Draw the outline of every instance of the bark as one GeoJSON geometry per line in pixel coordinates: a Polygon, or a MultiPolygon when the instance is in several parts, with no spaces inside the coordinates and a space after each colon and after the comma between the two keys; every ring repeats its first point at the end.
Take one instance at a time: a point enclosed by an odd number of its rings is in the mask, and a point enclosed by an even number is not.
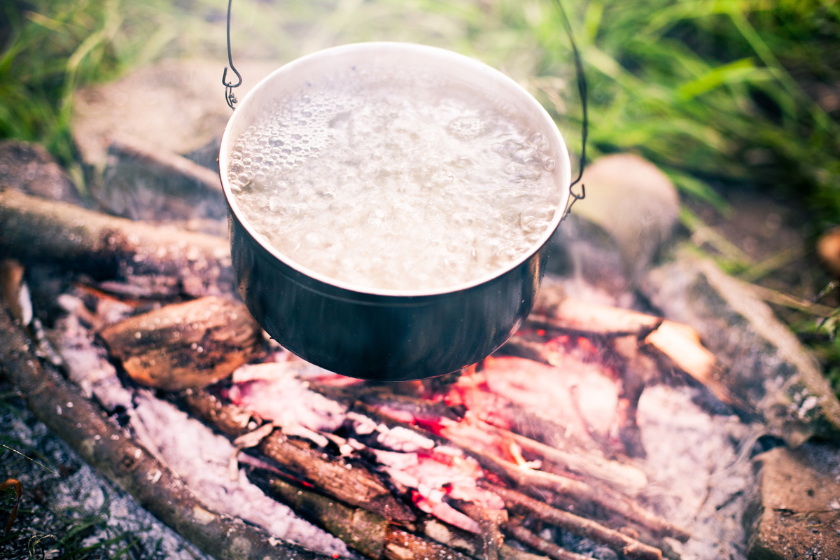
{"type": "Polygon", "coordinates": [[[424,539],[406,531],[391,527],[388,533],[384,556],[387,560],[467,560],[468,557],[441,545],[424,539]]]}
{"type": "Polygon", "coordinates": [[[204,387],[229,375],[239,366],[249,361],[258,352],[261,341],[261,328],[251,316],[244,304],[213,296],[209,296],[185,303],[173,304],[145,314],[132,317],[106,328],[100,332],[112,356],[120,359],[127,373],[140,384],[171,391],[194,387],[204,387]]]}
{"type": "Polygon", "coordinates": [[[508,522],[503,525],[502,529],[513,538],[539,551],[556,560],[595,560],[591,557],[582,555],[568,551],[557,545],[541,538],[519,524],[514,522],[508,522]]]}
{"type": "Polygon", "coordinates": [[[73,448],[86,462],[136,499],[138,503],[203,551],[221,560],[261,560],[265,557],[302,560],[325,557],[283,542],[274,547],[269,542],[269,535],[238,520],[224,518],[207,510],[172,472],[103,415],[102,411],[81,395],[78,389],[65,380],[48,365],[44,365],[32,354],[30,344],[20,328],[12,323],[5,309],[0,309],[0,371],[21,392],[33,414],[73,448]]]}
{"type": "Polygon", "coordinates": [[[642,560],[660,560],[662,555],[660,550],[642,543],[618,531],[614,531],[595,522],[554,508],[515,491],[488,483],[483,485],[488,489],[496,493],[503,498],[508,508],[522,510],[543,520],[575,534],[605,544],[617,552],[631,558],[642,560]]]}
{"type": "Polygon", "coordinates": [[[113,217],[65,203],[36,198],[8,189],[0,190],[0,256],[10,256],[25,260],[45,260],[56,262],[99,279],[113,279],[148,284],[151,292],[159,285],[165,295],[171,295],[172,291],[195,297],[232,292],[235,284],[227,241],[221,238],[162,226],[156,226],[113,217]]]}
{"type": "Polygon", "coordinates": [[[271,493],[292,508],[298,513],[314,522],[364,555],[375,560],[379,560],[383,555],[390,522],[382,516],[363,509],[350,507],[337,502],[333,499],[292,485],[276,477],[269,477],[268,482],[271,493]]]}
{"type": "MultiPolygon", "coordinates": [[[[409,508],[397,500],[376,475],[361,465],[330,457],[324,453],[311,449],[307,443],[286,438],[278,429],[264,439],[257,448],[261,453],[325,493],[351,505],[371,511],[399,524],[410,524],[417,519],[409,508]]],[[[209,423],[231,438],[239,437],[247,432],[247,413],[235,405],[223,403],[205,391],[194,390],[184,394],[185,401],[192,414],[209,423]]]]}

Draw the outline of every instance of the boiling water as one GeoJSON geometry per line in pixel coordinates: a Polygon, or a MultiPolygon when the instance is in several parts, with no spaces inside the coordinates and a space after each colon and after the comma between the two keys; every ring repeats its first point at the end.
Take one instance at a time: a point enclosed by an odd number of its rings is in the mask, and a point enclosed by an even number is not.
{"type": "Polygon", "coordinates": [[[232,150],[229,179],[236,201],[250,225],[279,251],[294,262],[334,279],[367,289],[436,290],[475,280],[501,270],[532,249],[551,223],[560,200],[560,189],[552,171],[556,165],[543,135],[532,131],[482,95],[456,84],[413,80],[383,81],[312,85],[269,106],[237,140],[232,150]]]}

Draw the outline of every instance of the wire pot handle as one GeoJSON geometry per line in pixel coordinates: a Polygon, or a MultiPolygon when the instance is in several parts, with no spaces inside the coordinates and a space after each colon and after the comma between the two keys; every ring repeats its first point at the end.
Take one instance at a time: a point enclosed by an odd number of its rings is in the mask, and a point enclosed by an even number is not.
{"type": "MultiPolygon", "coordinates": [[[[582,106],[582,144],[578,176],[569,185],[570,201],[565,210],[563,219],[569,215],[573,206],[577,201],[586,198],[585,185],[581,183],[581,194],[574,193],[573,187],[581,181],[586,164],[586,146],[588,131],[587,84],[580,55],[573,36],[571,25],[561,0],[553,0],[561,15],[564,28],[568,37],[572,48],[577,84],[582,106]]],[[[234,110],[238,101],[232,89],[242,86],[242,76],[236,69],[232,61],[230,34],[231,10],[232,0],[229,0],[227,12],[227,51],[229,66],[237,78],[236,83],[227,80],[228,67],[224,68],[222,82],[225,87],[225,99],[229,107],[234,110]]]]}

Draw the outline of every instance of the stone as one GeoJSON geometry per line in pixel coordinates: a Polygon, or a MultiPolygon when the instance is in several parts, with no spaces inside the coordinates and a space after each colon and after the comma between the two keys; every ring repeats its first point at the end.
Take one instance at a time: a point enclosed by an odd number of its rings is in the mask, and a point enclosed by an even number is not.
{"type": "Polygon", "coordinates": [[[747,556],[749,560],[777,560],[840,559],[840,447],[808,443],[796,451],[778,447],[757,456],[754,461],[758,482],[755,492],[750,497],[743,521],[749,538],[747,556]]]}
{"type": "Polygon", "coordinates": [[[28,194],[50,199],[79,204],[80,200],[78,192],[67,174],[43,146],[37,144],[12,140],[0,141],[0,184],[22,191],[28,194]]]}
{"type": "MultiPolygon", "coordinates": [[[[74,136],[82,158],[87,164],[100,168],[104,166],[111,137],[133,136],[162,150],[178,154],[184,154],[200,148],[222,133],[232,111],[226,104],[221,78],[226,61],[193,59],[185,60],[170,59],[135,71],[112,83],[100,84],[81,89],[75,96],[73,123],[74,136]]],[[[234,91],[239,100],[263,78],[280,65],[274,62],[246,60],[236,60],[237,68],[243,76],[243,85],[234,91]]]]}
{"type": "Polygon", "coordinates": [[[586,187],[586,197],[574,205],[574,213],[604,229],[612,237],[620,250],[628,277],[632,280],[639,279],[657,255],[662,245],[670,239],[679,214],[679,199],[676,189],[668,177],[652,163],[634,154],[615,154],[600,158],[585,170],[582,182],[586,187]]]}
{"type": "Polygon", "coordinates": [[[835,277],[840,278],[840,226],[836,226],[825,233],[820,237],[817,243],[817,253],[820,259],[823,263],[835,277]]]}
{"type": "Polygon", "coordinates": [[[797,447],[813,436],[840,439],[840,403],[820,369],[818,361],[755,293],[749,285],[725,274],[715,263],[684,248],[677,251],[675,259],[649,271],[640,285],[640,290],[665,318],[690,325],[699,333],[704,345],[715,354],[724,369],[721,381],[732,393],[748,403],[762,415],[771,434],[783,438],[791,447],[797,447]]]}

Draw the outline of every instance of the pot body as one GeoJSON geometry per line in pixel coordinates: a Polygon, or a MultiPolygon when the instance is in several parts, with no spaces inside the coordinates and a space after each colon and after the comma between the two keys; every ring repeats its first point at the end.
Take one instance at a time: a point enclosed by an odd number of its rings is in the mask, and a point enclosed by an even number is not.
{"type": "Polygon", "coordinates": [[[260,108],[295,88],[305,86],[314,75],[371,64],[403,71],[413,63],[473,85],[501,106],[510,108],[548,139],[559,185],[570,184],[570,167],[567,149],[553,122],[541,106],[517,84],[499,72],[467,57],[432,47],[397,43],[367,43],[331,48],[287,64],[255,87],[237,108],[226,129],[220,153],[220,168],[224,191],[230,207],[231,254],[241,296],[256,320],[284,347],[313,364],[347,376],[382,381],[417,379],[452,372],[481,360],[502,345],[518,328],[532,307],[544,271],[551,236],[559,223],[568,200],[568,190],[563,192],[553,222],[531,251],[506,268],[487,278],[446,289],[428,292],[381,290],[354,287],[311,271],[280,254],[252,229],[236,204],[227,180],[230,153],[237,136],[257,119],[260,108]]]}

